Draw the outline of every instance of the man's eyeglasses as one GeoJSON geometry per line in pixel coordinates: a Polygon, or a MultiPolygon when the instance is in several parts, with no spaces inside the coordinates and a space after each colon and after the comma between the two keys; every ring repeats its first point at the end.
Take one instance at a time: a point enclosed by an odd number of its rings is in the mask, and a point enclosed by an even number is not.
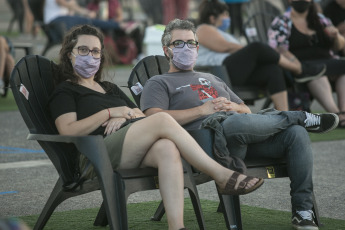
{"type": "Polygon", "coordinates": [[[191,48],[195,48],[197,47],[199,43],[198,42],[193,40],[188,40],[190,41],[185,42],[181,40],[177,40],[169,44],[169,46],[172,45],[176,48],[183,48],[185,45],[186,43],[188,47],[191,48]]]}
{"type": "Polygon", "coordinates": [[[100,58],[102,53],[102,51],[98,49],[96,49],[90,50],[88,47],[84,46],[80,46],[76,48],[73,48],[78,50],[78,54],[82,56],[87,56],[91,51],[92,56],[95,58],[100,58]]]}

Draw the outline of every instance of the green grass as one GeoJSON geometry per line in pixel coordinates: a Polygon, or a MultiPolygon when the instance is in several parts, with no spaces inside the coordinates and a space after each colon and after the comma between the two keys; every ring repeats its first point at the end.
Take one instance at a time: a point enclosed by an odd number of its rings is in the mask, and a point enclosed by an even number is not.
{"type": "MultiPolygon", "coordinates": [[[[291,230],[292,228],[290,222],[291,216],[290,212],[279,211],[241,205],[243,228],[247,230],[259,230],[263,229],[268,230],[291,230]]],[[[54,212],[44,229],[47,230],[68,230],[105,229],[105,228],[92,226],[98,211],[97,207],[92,209],[78,210],[59,212],[54,212]]],[[[140,229],[146,229],[155,230],[168,229],[166,217],[164,216],[161,221],[156,222],[149,220],[159,203],[158,200],[154,202],[151,202],[128,204],[128,217],[129,229],[133,230],[140,229]]],[[[218,204],[218,202],[206,200],[202,200],[201,203],[207,229],[212,230],[217,230],[226,229],[224,219],[222,214],[216,212],[218,204]]],[[[185,226],[190,230],[194,230],[199,229],[193,209],[189,198],[185,200],[185,226]]],[[[328,218],[320,218],[323,225],[322,230],[337,230],[344,229],[345,224],[345,220],[332,219],[328,218]]],[[[24,216],[19,218],[29,225],[32,229],[38,217],[39,216],[35,215],[33,216],[24,216]]]]}
{"type": "Polygon", "coordinates": [[[9,90],[6,97],[5,98],[1,97],[0,98],[0,112],[9,111],[18,110],[18,108],[15,101],[12,93],[11,90],[9,90]]]}

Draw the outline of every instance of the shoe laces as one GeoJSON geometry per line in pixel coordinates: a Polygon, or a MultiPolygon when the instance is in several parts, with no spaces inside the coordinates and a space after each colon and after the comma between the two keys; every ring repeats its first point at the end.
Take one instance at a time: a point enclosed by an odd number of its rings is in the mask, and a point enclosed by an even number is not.
{"type": "Polygon", "coordinates": [[[320,125],[321,119],[322,118],[318,115],[313,114],[305,112],[306,118],[304,122],[305,123],[305,127],[315,126],[316,125],[320,125]]]}
{"type": "Polygon", "coordinates": [[[308,220],[313,221],[313,216],[314,214],[312,210],[309,210],[305,211],[296,211],[297,214],[300,215],[303,220],[308,220]]]}

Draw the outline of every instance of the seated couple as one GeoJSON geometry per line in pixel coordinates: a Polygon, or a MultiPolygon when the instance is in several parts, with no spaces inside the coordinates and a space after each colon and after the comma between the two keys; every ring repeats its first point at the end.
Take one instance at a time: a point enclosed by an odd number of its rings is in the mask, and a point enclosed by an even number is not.
{"type": "MultiPolygon", "coordinates": [[[[62,45],[57,73],[59,83],[50,98],[49,103],[50,111],[58,131],[61,135],[103,135],[112,165],[114,169],[150,167],[158,168],[160,190],[166,211],[169,229],[185,229],[183,218],[184,199],[183,190],[184,184],[181,156],[191,165],[214,179],[221,194],[240,195],[249,193],[260,187],[263,183],[263,179],[247,176],[226,168],[209,157],[188,133],[179,124],[186,124],[204,115],[219,111],[232,111],[244,112],[248,114],[236,113],[223,122],[230,122],[233,117],[244,124],[233,129],[258,128],[249,134],[239,132],[237,136],[227,130],[230,140],[235,143],[231,146],[235,154],[249,152],[252,148],[258,148],[259,157],[265,153],[272,157],[287,157],[291,172],[293,210],[297,213],[309,212],[312,207],[312,153],[306,128],[315,132],[325,132],[333,129],[338,121],[337,116],[330,114],[315,115],[302,112],[286,112],[275,115],[260,115],[250,114],[250,110],[227,87],[217,80],[217,88],[211,95],[220,95],[216,100],[205,101],[204,105],[180,111],[169,111],[157,113],[122,127],[126,120],[145,116],[128,98],[117,86],[109,82],[102,81],[102,72],[105,59],[103,53],[104,47],[102,34],[97,28],[87,25],[73,27],[66,35],[62,45]],[[221,93],[216,90],[223,90],[233,97],[232,102],[221,93]],[[259,142],[255,134],[260,131],[265,134],[259,142]],[[249,143],[238,144],[243,135],[245,141],[251,139],[249,143]],[[257,121],[257,125],[249,124],[257,121]],[[275,153],[271,152],[275,147],[275,153]],[[183,119],[188,116],[188,120],[183,119]]],[[[193,65],[196,55],[195,29],[188,21],[174,20],[167,27],[164,37],[164,50],[169,57],[173,56],[175,64],[171,63],[168,75],[180,73],[183,78],[185,73],[190,74],[195,72],[183,70],[193,65]],[[180,58],[178,50],[192,58],[191,64],[183,61],[182,67],[175,67],[176,59],[180,58]]],[[[183,90],[194,89],[197,95],[212,93],[206,86],[195,87],[183,87],[183,90]]],[[[146,113],[152,113],[159,109],[159,105],[146,109],[146,113]]],[[[156,96],[147,94],[146,87],[143,96],[143,106],[147,97],[156,96]]],[[[81,156],[80,166],[83,171],[86,159],[81,156]]],[[[95,176],[94,170],[90,169],[87,175],[91,178],[95,176]]]]}

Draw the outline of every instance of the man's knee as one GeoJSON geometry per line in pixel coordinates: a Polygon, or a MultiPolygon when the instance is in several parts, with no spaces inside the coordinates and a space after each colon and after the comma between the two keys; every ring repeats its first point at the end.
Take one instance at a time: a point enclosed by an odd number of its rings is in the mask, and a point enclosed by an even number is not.
{"type": "Polygon", "coordinates": [[[307,130],[303,127],[299,125],[293,125],[289,127],[286,130],[287,135],[295,141],[309,144],[310,143],[310,139],[307,130]]]}

